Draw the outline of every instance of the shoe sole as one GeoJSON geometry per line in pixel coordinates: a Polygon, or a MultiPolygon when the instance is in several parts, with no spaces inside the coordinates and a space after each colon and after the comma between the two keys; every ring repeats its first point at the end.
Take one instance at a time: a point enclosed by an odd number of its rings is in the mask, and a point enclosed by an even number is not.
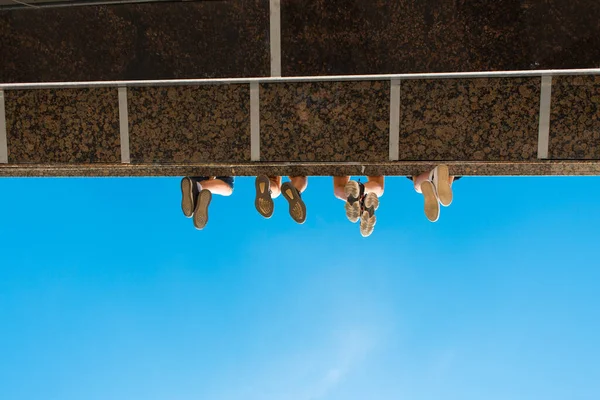
{"type": "Polygon", "coordinates": [[[441,165],[437,167],[437,192],[441,205],[447,207],[452,203],[453,197],[451,186],[449,182],[449,168],[445,165],[441,165]]]}
{"type": "Polygon", "coordinates": [[[379,200],[377,196],[373,193],[369,193],[365,198],[364,203],[365,210],[361,215],[360,230],[362,236],[367,237],[372,234],[377,221],[377,216],[376,218],[375,212],[379,207],[379,200]]]}
{"type": "Polygon", "coordinates": [[[425,214],[428,220],[432,222],[436,222],[439,218],[440,210],[438,199],[436,195],[434,185],[429,181],[424,181],[421,186],[421,190],[424,197],[424,208],[425,214]]]}
{"type": "Polygon", "coordinates": [[[181,186],[182,200],[181,205],[182,211],[186,218],[192,218],[194,210],[193,187],[194,182],[188,178],[183,178],[181,182],[181,186]]]}
{"type": "MultiPolygon", "coordinates": [[[[358,200],[351,204],[347,199],[345,205],[345,209],[347,218],[350,222],[355,223],[360,219],[360,205],[358,200]]],[[[346,198],[351,197],[358,199],[360,195],[360,187],[357,181],[350,181],[345,185],[344,190],[346,198]]]]}
{"type": "Polygon", "coordinates": [[[194,213],[193,219],[196,229],[201,230],[205,227],[208,222],[208,208],[212,198],[212,194],[209,190],[203,189],[199,194],[197,204],[194,213]]]}
{"type": "Polygon", "coordinates": [[[366,209],[368,209],[373,208],[373,212],[379,208],[379,200],[376,194],[372,193],[369,193],[365,198],[364,204],[366,209]]]}
{"type": "Polygon", "coordinates": [[[300,197],[298,192],[296,188],[288,182],[286,182],[282,185],[281,190],[282,194],[289,204],[289,213],[292,218],[295,221],[300,224],[304,223],[306,219],[306,207],[304,202],[300,197]]]}
{"type": "Polygon", "coordinates": [[[266,218],[270,218],[273,214],[274,210],[274,203],[271,197],[270,190],[270,182],[267,176],[260,176],[256,178],[255,183],[256,194],[255,201],[255,207],[259,214],[266,218]]]}
{"type": "Polygon", "coordinates": [[[360,203],[361,202],[357,201],[352,204],[348,202],[345,203],[345,208],[346,216],[350,222],[355,223],[360,219],[360,203]]]}
{"type": "Polygon", "coordinates": [[[374,230],[374,226],[376,225],[377,219],[375,215],[371,216],[369,212],[365,210],[362,214],[360,224],[360,232],[363,237],[367,237],[371,235],[372,234],[374,230]]]}

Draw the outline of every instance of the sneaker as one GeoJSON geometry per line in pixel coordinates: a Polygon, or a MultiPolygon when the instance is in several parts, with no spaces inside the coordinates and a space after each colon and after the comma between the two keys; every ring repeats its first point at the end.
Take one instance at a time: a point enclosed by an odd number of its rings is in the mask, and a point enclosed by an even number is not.
{"type": "Polygon", "coordinates": [[[361,215],[361,202],[360,200],[364,191],[364,185],[358,182],[350,180],[346,185],[344,189],[347,200],[345,204],[345,209],[347,218],[353,223],[356,223],[359,219],[361,215]]]}
{"type": "Polygon", "coordinates": [[[367,237],[371,235],[374,229],[377,220],[375,214],[375,210],[377,210],[379,206],[379,200],[376,194],[372,193],[368,193],[364,198],[363,202],[362,213],[360,221],[360,232],[363,237],[367,237]]]}
{"type": "Polygon", "coordinates": [[[440,210],[440,206],[435,186],[429,181],[424,181],[421,186],[421,190],[424,197],[424,208],[425,214],[429,221],[436,222],[439,218],[440,210]]]}
{"type": "Polygon", "coordinates": [[[269,218],[273,215],[274,209],[274,203],[271,197],[270,184],[270,179],[266,176],[258,176],[255,181],[256,196],[255,197],[255,207],[258,212],[265,218],[269,218]]]}
{"type": "Polygon", "coordinates": [[[212,197],[211,191],[204,189],[199,193],[196,206],[194,211],[193,218],[194,225],[198,230],[202,230],[208,222],[208,210],[212,197]]]}
{"type": "Polygon", "coordinates": [[[302,224],[306,221],[306,208],[305,204],[302,199],[300,194],[296,188],[289,182],[285,182],[281,187],[281,192],[289,204],[289,214],[297,223],[302,224]]]}
{"type": "Polygon", "coordinates": [[[193,179],[189,177],[184,177],[181,181],[181,187],[182,197],[181,206],[183,213],[187,218],[192,218],[196,204],[198,193],[199,191],[197,186],[197,182],[193,179]]]}
{"type": "Polygon", "coordinates": [[[437,195],[439,199],[440,204],[446,207],[452,203],[453,197],[452,189],[449,180],[449,171],[447,165],[439,165],[433,169],[430,175],[430,180],[433,184],[436,190],[437,195]]]}

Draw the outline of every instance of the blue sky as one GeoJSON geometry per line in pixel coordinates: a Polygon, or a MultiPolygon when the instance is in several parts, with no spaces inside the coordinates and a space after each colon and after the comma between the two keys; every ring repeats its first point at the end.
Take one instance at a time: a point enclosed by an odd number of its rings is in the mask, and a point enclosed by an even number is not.
{"type": "Polygon", "coordinates": [[[102,400],[159,399],[259,400],[358,399],[464,400],[525,399],[600,399],[600,256],[600,177],[466,178],[456,183],[454,205],[443,209],[439,223],[428,223],[422,211],[422,201],[406,178],[388,178],[374,234],[365,240],[345,218],[342,202],[332,197],[331,178],[311,178],[304,198],[308,206],[308,222],[300,227],[289,218],[284,198],[277,199],[274,218],[265,221],[253,207],[253,178],[237,178],[233,197],[213,197],[209,226],[200,232],[181,214],[178,178],[94,179],[0,179],[0,399],[102,400]]]}

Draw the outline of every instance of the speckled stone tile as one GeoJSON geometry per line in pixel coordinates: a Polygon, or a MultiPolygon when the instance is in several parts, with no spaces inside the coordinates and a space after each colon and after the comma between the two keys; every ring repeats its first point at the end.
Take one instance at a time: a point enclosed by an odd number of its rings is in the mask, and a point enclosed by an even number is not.
{"type": "Polygon", "coordinates": [[[158,162],[162,163],[205,162],[250,161],[250,102],[249,85],[209,85],[207,86],[151,87],[130,88],[128,95],[130,136],[130,152],[132,162],[158,162]]]}
{"type": "Polygon", "coordinates": [[[5,100],[9,163],[109,163],[120,162],[120,144],[118,102],[118,90],[109,88],[89,89],[34,90],[24,91],[5,91],[5,100]]]}
{"type": "Polygon", "coordinates": [[[549,146],[549,157],[555,159],[600,159],[600,76],[562,76],[553,78],[549,146]]]}
{"type": "Polygon", "coordinates": [[[49,9],[28,9],[0,12],[0,82],[78,81],[97,80],[164,79],[265,76],[270,75],[269,42],[269,0],[230,0],[226,1],[200,1],[72,7],[49,9]]]}
{"type": "Polygon", "coordinates": [[[282,0],[282,69],[284,75],[321,75],[469,71],[598,67],[600,63],[600,3],[596,0],[456,0],[351,0],[282,0]]]}
{"type": "Polygon", "coordinates": [[[513,78],[509,79],[478,79],[405,81],[401,82],[399,160],[424,160],[523,161],[536,159],[537,151],[540,87],[542,81],[538,78],[513,78]]]}
{"type": "MultiPolygon", "coordinates": [[[[100,176],[247,176],[268,175],[291,176],[330,176],[351,175],[356,176],[371,175],[400,176],[404,177],[415,175],[435,167],[435,162],[408,161],[404,162],[359,163],[355,164],[341,163],[271,163],[261,162],[243,163],[167,164],[8,164],[0,164],[0,177],[55,177],[78,176],[91,177],[100,176]]],[[[471,175],[490,176],[498,175],[505,176],[522,176],[555,175],[569,176],[578,175],[600,175],[600,161],[582,160],[538,160],[526,162],[488,162],[484,161],[458,162],[447,162],[451,174],[463,176],[471,175]]],[[[406,185],[411,183],[402,177],[401,182],[406,185]]]]}
{"type": "Polygon", "coordinates": [[[383,161],[389,159],[389,114],[390,86],[389,81],[373,81],[371,82],[335,82],[264,84],[260,86],[260,131],[261,161],[383,161]]]}

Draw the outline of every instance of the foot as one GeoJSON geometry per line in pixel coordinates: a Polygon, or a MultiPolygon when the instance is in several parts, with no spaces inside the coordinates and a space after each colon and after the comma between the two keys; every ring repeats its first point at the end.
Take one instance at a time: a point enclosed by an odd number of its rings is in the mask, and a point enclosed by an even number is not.
{"type": "Polygon", "coordinates": [[[361,215],[361,202],[360,200],[364,191],[364,185],[362,185],[358,182],[351,180],[346,184],[344,189],[347,200],[345,204],[345,209],[347,218],[353,223],[356,223],[359,219],[361,215]]]}
{"type": "Polygon", "coordinates": [[[285,182],[281,187],[281,192],[289,204],[289,211],[290,215],[297,223],[302,224],[306,221],[306,207],[297,189],[289,182],[285,182]]]}
{"type": "Polygon", "coordinates": [[[197,203],[194,211],[193,218],[194,225],[198,230],[202,230],[206,225],[208,221],[208,210],[212,197],[211,191],[205,189],[199,192],[197,203]]]}
{"type": "Polygon", "coordinates": [[[196,204],[198,193],[199,191],[197,186],[197,182],[193,179],[188,177],[184,177],[181,181],[181,187],[182,197],[181,206],[183,213],[187,218],[192,218],[196,204]]]}
{"type": "Polygon", "coordinates": [[[270,184],[270,179],[266,176],[258,176],[255,181],[256,194],[255,199],[255,207],[258,212],[265,218],[269,218],[273,215],[274,209],[274,203],[271,197],[270,184]]]}
{"type": "Polygon", "coordinates": [[[424,197],[424,208],[425,214],[429,221],[436,222],[439,218],[440,211],[440,207],[436,191],[433,183],[429,181],[426,181],[421,184],[421,190],[424,197]]]}
{"type": "Polygon", "coordinates": [[[450,183],[448,165],[439,165],[432,171],[430,176],[430,180],[433,184],[436,190],[439,200],[440,204],[447,207],[452,203],[453,196],[452,189],[450,183]]]}
{"type": "Polygon", "coordinates": [[[376,224],[376,219],[375,212],[379,206],[379,200],[376,194],[370,193],[365,196],[363,203],[361,219],[360,224],[360,232],[363,237],[367,237],[371,235],[373,231],[376,224]]]}

